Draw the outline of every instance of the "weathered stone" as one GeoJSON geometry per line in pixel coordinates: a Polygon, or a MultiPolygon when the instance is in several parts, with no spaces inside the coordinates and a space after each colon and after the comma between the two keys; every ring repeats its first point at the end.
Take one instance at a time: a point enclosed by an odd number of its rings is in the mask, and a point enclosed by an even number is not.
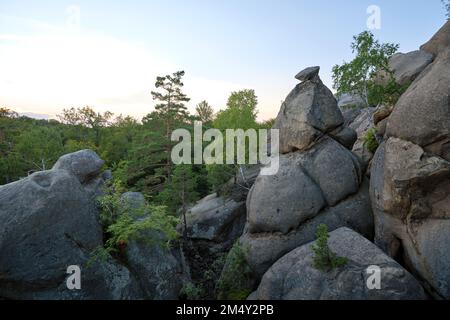
{"type": "Polygon", "coordinates": [[[321,211],[314,217],[305,221],[293,230],[286,234],[279,232],[269,232],[255,233],[245,232],[239,241],[247,251],[247,261],[254,273],[255,279],[260,279],[270,266],[283,255],[299,246],[314,240],[317,226],[323,223],[327,225],[330,231],[341,227],[346,226],[357,231],[370,239],[373,237],[373,220],[369,195],[369,184],[366,180],[361,186],[357,194],[350,196],[334,206],[326,208],[321,211]]]}
{"type": "Polygon", "coordinates": [[[439,56],[439,55],[444,53],[450,46],[450,20],[448,20],[444,25],[426,44],[422,45],[420,49],[435,55],[435,56],[439,56]]]}
{"type": "Polygon", "coordinates": [[[315,242],[304,245],[290,252],[277,261],[264,275],[256,293],[252,294],[252,299],[267,300],[361,300],[372,300],[427,299],[424,291],[416,279],[397,263],[386,255],[372,243],[357,233],[347,228],[340,228],[330,233],[328,243],[330,250],[339,256],[347,258],[346,264],[333,270],[325,272],[316,269],[313,265],[314,254],[312,247],[315,242]],[[381,289],[371,289],[367,287],[368,277],[373,274],[367,272],[368,268],[375,266],[380,267],[381,289]]]}
{"type": "Polygon", "coordinates": [[[418,50],[404,54],[402,53],[398,53],[392,56],[389,61],[389,67],[394,73],[394,78],[397,83],[401,85],[404,85],[409,83],[416,79],[416,78],[429,64],[433,62],[434,55],[422,50],[418,50]]]}
{"type": "Polygon", "coordinates": [[[83,150],[73,153],[67,154],[59,158],[55,164],[52,169],[59,170],[65,170],[70,172],[77,177],[82,184],[99,175],[104,162],[94,151],[90,150],[83,150]]]}
{"type": "Polygon", "coordinates": [[[299,72],[295,77],[297,80],[304,81],[315,79],[318,75],[320,70],[320,67],[318,66],[314,67],[309,67],[299,72]]]}
{"type": "Polygon", "coordinates": [[[273,128],[280,130],[280,153],[286,153],[298,150],[304,150],[309,148],[316,143],[317,140],[325,134],[341,126],[344,122],[343,116],[337,106],[336,100],[330,90],[318,79],[315,81],[305,81],[297,85],[287,97],[275,121],[273,128]]]}
{"type": "Polygon", "coordinates": [[[344,93],[338,97],[338,106],[341,110],[345,111],[354,110],[358,110],[367,107],[367,103],[365,101],[360,95],[356,94],[354,94],[344,93]]]}
{"type": "Polygon", "coordinates": [[[94,203],[77,178],[67,170],[54,170],[38,172],[26,178],[0,187],[0,297],[15,299],[108,299],[139,298],[140,294],[133,278],[126,269],[112,260],[94,263],[91,267],[86,266],[93,250],[103,245],[101,228],[97,221],[97,211],[94,203]],[[82,291],[70,290],[66,287],[65,280],[67,276],[66,271],[69,265],[78,265],[82,271],[82,291]]]}
{"type": "Polygon", "coordinates": [[[436,142],[450,137],[450,71],[450,48],[446,54],[441,55],[434,63],[428,66],[400,98],[389,118],[386,129],[386,137],[396,137],[401,139],[410,141],[423,147],[436,142]]]}
{"type": "Polygon", "coordinates": [[[278,174],[258,177],[248,197],[247,207],[249,232],[253,233],[270,231],[286,233],[297,227],[303,222],[314,217],[324,206],[333,206],[341,200],[358,191],[361,177],[361,172],[358,162],[348,150],[330,138],[326,138],[307,152],[298,152],[281,156],[278,174]]]}
{"type": "Polygon", "coordinates": [[[419,274],[437,294],[445,298],[450,298],[450,271],[448,267],[450,259],[450,251],[446,249],[450,239],[450,179],[450,163],[442,158],[425,153],[421,147],[410,142],[394,138],[390,138],[381,145],[375,155],[372,166],[371,193],[372,204],[375,216],[376,243],[391,256],[403,260],[413,272],[419,274]]]}
{"type": "MultiPolygon", "coordinates": [[[[246,214],[245,207],[245,202],[235,202],[234,200],[216,196],[218,195],[213,194],[197,202],[197,204],[188,211],[186,216],[188,236],[191,239],[199,239],[208,240],[216,242],[222,242],[233,241],[241,235],[245,224],[245,218],[246,214]]],[[[179,232],[182,233],[183,225],[179,224],[179,232]]]]}

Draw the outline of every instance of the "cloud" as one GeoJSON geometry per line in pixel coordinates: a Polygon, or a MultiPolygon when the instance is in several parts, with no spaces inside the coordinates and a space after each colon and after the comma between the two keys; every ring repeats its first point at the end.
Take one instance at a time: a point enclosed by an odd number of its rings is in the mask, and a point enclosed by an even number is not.
{"type": "MultiPolygon", "coordinates": [[[[180,68],[143,45],[128,42],[104,35],[84,30],[77,32],[64,27],[60,28],[33,20],[28,22],[32,27],[33,32],[26,34],[5,33],[0,35],[0,90],[2,92],[0,103],[21,112],[34,112],[52,115],[59,114],[63,108],[89,105],[100,111],[110,110],[115,113],[131,115],[139,119],[152,110],[153,104],[150,92],[153,88],[156,76],[163,75],[176,71],[180,68]]],[[[185,78],[185,92],[192,98],[188,108],[193,111],[195,104],[203,100],[209,101],[217,110],[223,107],[230,92],[247,86],[189,74],[185,78]]],[[[27,21],[23,19],[19,19],[23,24],[27,21]]],[[[4,15],[0,19],[5,19],[4,15]]]]}

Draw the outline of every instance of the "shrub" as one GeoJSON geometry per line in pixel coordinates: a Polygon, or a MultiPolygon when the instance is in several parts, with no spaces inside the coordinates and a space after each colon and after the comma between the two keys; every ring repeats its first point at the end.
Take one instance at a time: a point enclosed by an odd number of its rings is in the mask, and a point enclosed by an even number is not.
{"type": "Polygon", "coordinates": [[[376,138],[376,129],[374,128],[372,128],[368,130],[364,138],[364,147],[366,147],[370,152],[375,153],[379,145],[376,138]]]}
{"type": "Polygon", "coordinates": [[[108,252],[113,252],[125,245],[132,240],[143,240],[149,243],[150,245],[169,246],[170,241],[174,240],[177,236],[176,227],[179,219],[167,214],[166,207],[162,206],[156,206],[145,204],[139,207],[132,206],[126,203],[120,198],[123,191],[118,182],[107,185],[103,196],[97,198],[97,202],[100,210],[100,221],[104,229],[107,238],[105,242],[104,249],[108,252]],[[145,231],[155,231],[151,233],[145,231]]]}
{"type": "Polygon", "coordinates": [[[228,254],[224,269],[217,284],[218,299],[223,300],[245,300],[252,291],[252,276],[251,269],[246,259],[246,250],[240,243],[236,243],[232,248],[228,254]]]}
{"type": "Polygon", "coordinates": [[[316,235],[317,239],[315,244],[312,247],[314,254],[313,264],[316,269],[326,272],[338,267],[345,265],[347,263],[347,259],[343,257],[339,257],[329,249],[328,244],[328,240],[329,236],[327,226],[324,224],[322,224],[317,227],[316,235]]]}
{"type": "Polygon", "coordinates": [[[189,282],[189,283],[184,284],[180,292],[180,295],[184,295],[188,300],[200,300],[203,293],[203,289],[199,286],[194,285],[194,284],[189,282]]]}

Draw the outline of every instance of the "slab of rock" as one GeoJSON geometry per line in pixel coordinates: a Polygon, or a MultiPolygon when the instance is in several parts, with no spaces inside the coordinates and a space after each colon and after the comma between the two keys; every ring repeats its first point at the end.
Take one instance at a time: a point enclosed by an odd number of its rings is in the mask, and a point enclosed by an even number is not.
{"type": "Polygon", "coordinates": [[[0,187],[0,297],[11,299],[112,299],[138,298],[142,297],[134,278],[127,269],[111,259],[88,266],[93,250],[103,245],[102,239],[103,235],[102,230],[97,220],[98,213],[94,203],[79,181],[81,171],[76,171],[78,175],[73,175],[70,170],[54,170],[37,172],[24,179],[0,187]],[[82,290],[69,290],[66,286],[67,268],[74,264],[81,268],[82,290]]]}
{"type": "Polygon", "coordinates": [[[285,234],[296,228],[305,221],[312,218],[325,207],[335,205],[341,200],[358,191],[361,179],[361,172],[358,162],[351,153],[333,139],[327,138],[307,152],[298,152],[280,156],[280,167],[277,174],[270,176],[259,176],[248,197],[247,209],[248,213],[248,229],[250,233],[265,232],[281,232],[285,234]]]}
{"type": "Polygon", "coordinates": [[[372,176],[370,189],[372,202],[375,218],[376,244],[391,256],[401,259],[413,272],[417,274],[429,284],[429,291],[442,298],[450,298],[450,252],[447,247],[450,242],[450,162],[440,157],[428,154],[419,146],[414,143],[395,138],[390,138],[381,145],[375,155],[372,166],[372,176]]]}
{"type": "Polygon", "coordinates": [[[279,129],[280,143],[280,153],[288,153],[297,150],[306,150],[316,143],[318,139],[327,133],[343,125],[344,121],[342,114],[337,106],[337,102],[332,93],[320,80],[319,76],[313,81],[307,80],[297,85],[286,98],[275,121],[273,129],[279,129]]]}
{"type": "MultiPolygon", "coordinates": [[[[217,194],[212,194],[197,202],[197,204],[188,211],[186,216],[188,235],[190,239],[199,239],[217,242],[234,242],[242,233],[245,223],[246,215],[245,202],[237,202],[232,199],[217,196],[217,194]]],[[[182,234],[183,225],[179,225],[179,230],[182,234]]]]}
{"type": "Polygon", "coordinates": [[[450,138],[450,52],[449,49],[446,54],[442,55],[426,68],[403,95],[401,96],[389,118],[386,129],[386,137],[396,137],[405,140],[410,141],[423,147],[445,139],[450,138]]]}
{"type": "Polygon", "coordinates": [[[104,162],[94,151],[90,150],[83,150],[73,153],[67,154],[59,158],[55,164],[52,169],[59,170],[64,170],[68,171],[77,177],[82,184],[99,175],[104,162]]]}
{"type": "Polygon", "coordinates": [[[245,232],[239,241],[247,251],[247,261],[254,274],[255,281],[259,280],[269,267],[285,254],[299,246],[314,240],[317,226],[323,223],[327,225],[330,231],[345,226],[354,229],[371,240],[373,237],[373,219],[369,194],[369,182],[365,180],[356,194],[348,197],[333,207],[325,208],[314,217],[306,221],[286,234],[279,232],[269,232],[255,233],[245,232]]]}
{"type": "Polygon", "coordinates": [[[401,85],[404,85],[415,80],[418,75],[434,60],[434,55],[425,51],[421,50],[410,52],[405,54],[401,53],[398,53],[392,56],[389,61],[389,67],[394,73],[394,77],[397,83],[401,85]]]}
{"type": "Polygon", "coordinates": [[[356,94],[344,93],[338,97],[338,106],[342,111],[355,110],[359,110],[359,109],[367,107],[367,105],[363,98],[360,95],[356,94]]]}
{"type": "Polygon", "coordinates": [[[435,55],[436,56],[438,56],[444,53],[450,46],[450,20],[448,20],[444,25],[426,44],[422,45],[420,49],[435,55]]]}
{"type": "Polygon", "coordinates": [[[252,294],[251,299],[268,300],[373,300],[427,299],[424,291],[419,282],[396,262],[385,254],[371,242],[355,232],[347,228],[340,228],[330,233],[328,243],[331,250],[339,256],[347,258],[347,264],[327,272],[320,271],[314,268],[313,264],[314,254],[311,247],[315,242],[304,245],[290,252],[277,261],[264,275],[256,292],[252,294]],[[366,272],[370,266],[376,266],[380,268],[381,289],[369,289],[367,285],[368,277],[374,274],[366,272]]]}
{"type": "Polygon", "coordinates": [[[315,79],[318,76],[320,69],[319,65],[314,67],[309,67],[299,72],[295,77],[297,80],[304,81],[315,79]]]}

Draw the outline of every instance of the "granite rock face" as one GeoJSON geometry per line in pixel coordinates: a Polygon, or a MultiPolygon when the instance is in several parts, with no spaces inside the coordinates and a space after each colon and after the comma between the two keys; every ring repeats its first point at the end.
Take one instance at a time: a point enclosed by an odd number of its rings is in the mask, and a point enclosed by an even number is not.
{"type": "Polygon", "coordinates": [[[357,233],[347,228],[340,228],[330,233],[328,242],[330,250],[339,256],[347,258],[347,263],[333,270],[325,271],[318,270],[313,266],[314,253],[311,248],[314,242],[301,246],[290,252],[277,261],[264,275],[256,292],[249,299],[268,300],[403,300],[426,299],[424,290],[416,279],[396,262],[385,254],[372,243],[357,233]],[[379,268],[380,282],[380,288],[369,287],[366,283],[371,283],[369,278],[373,273],[374,267],[379,268]]]}

